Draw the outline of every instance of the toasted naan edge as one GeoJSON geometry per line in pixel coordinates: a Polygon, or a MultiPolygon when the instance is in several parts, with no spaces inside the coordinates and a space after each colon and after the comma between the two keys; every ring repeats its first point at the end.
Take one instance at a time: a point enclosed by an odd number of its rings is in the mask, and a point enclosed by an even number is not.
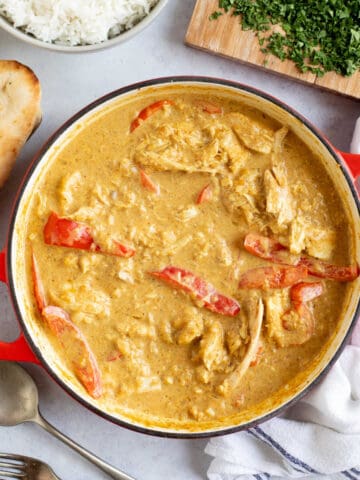
{"type": "Polygon", "coordinates": [[[19,153],[21,149],[29,137],[39,124],[41,120],[41,90],[40,83],[38,79],[30,68],[15,61],[0,60],[0,189],[8,177],[19,153]]]}

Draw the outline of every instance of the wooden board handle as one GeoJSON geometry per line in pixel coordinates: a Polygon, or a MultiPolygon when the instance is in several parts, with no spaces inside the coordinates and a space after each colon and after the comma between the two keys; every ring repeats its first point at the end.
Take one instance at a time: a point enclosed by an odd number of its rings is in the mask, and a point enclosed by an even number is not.
{"type": "MultiPolygon", "coordinates": [[[[36,357],[30,348],[25,338],[23,332],[14,342],[8,343],[0,341],[0,360],[30,362],[40,364],[39,360],[36,357]]],[[[6,249],[0,252],[0,281],[7,284],[6,257],[6,249]]]]}

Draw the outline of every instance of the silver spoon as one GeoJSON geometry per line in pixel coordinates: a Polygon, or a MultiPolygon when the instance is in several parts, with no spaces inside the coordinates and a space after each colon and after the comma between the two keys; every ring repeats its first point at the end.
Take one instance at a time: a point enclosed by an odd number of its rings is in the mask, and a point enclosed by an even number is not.
{"type": "Polygon", "coordinates": [[[9,362],[0,362],[0,426],[14,426],[26,422],[32,422],[36,423],[87,459],[114,479],[121,480],[135,480],[135,479],[109,465],[96,456],[80,446],[56,429],[43,418],[38,409],[38,392],[37,387],[31,376],[19,365],[9,362]]]}

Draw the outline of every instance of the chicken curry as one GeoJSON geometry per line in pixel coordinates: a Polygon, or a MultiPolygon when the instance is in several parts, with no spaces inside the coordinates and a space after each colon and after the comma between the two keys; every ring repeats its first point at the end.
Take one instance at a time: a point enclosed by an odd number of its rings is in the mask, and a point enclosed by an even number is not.
{"type": "Polygon", "coordinates": [[[183,89],[134,96],[127,104],[121,101],[84,121],[70,138],[53,152],[36,183],[26,213],[23,235],[32,315],[76,384],[106,411],[154,425],[195,426],[235,416],[250,409],[283,389],[313,362],[336,327],[351,283],[358,275],[358,268],[352,256],[352,231],[343,203],[320,161],[289,128],[239,101],[203,91],[183,89]]]}

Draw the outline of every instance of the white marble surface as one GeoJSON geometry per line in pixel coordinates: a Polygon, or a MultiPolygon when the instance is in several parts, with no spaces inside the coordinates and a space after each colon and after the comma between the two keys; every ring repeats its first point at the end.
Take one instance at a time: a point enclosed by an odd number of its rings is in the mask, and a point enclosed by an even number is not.
{"type": "MultiPolygon", "coordinates": [[[[53,53],[25,45],[14,39],[4,32],[0,32],[0,58],[16,59],[32,67],[42,81],[44,118],[40,128],[24,149],[8,183],[0,193],[0,245],[4,244],[13,199],[24,172],[34,154],[52,132],[65,120],[82,107],[105,93],[130,83],[159,76],[193,74],[221,77],[236,80],[262,89],[278,97],[295,108],[317,125],[337,147],[346,150],[349,146],[356,118],[360,115],[360,106],[358,102],[315,89],[187,48],[182,43],[195,0],[171,0],[159,19],[145,31],[125,44],[112,49],[90,54],[74,55],[53,53]]],[[[113,425],[89,412],[66,395],[39,367],[28,366],[39,386],[42,411],[47,418],[64,432],[106,460],[124,469],[141,480],[196,480],[206,478],[206,470],[210,460],[203,452],[205,440],[185,441],[154,438],[134,433],[113,425]]],[[[10,451],[39,457],[50,463],[63,480],[101,479],[106,477],[85,461],[35,426],[29,424],[7,429],[0,427],[0,451],[10,451]]],[[[0,335],[2,340],[11,340],[17,336],[16,320],[8,300],[5,286],[0,285],[0,335]]]]}

